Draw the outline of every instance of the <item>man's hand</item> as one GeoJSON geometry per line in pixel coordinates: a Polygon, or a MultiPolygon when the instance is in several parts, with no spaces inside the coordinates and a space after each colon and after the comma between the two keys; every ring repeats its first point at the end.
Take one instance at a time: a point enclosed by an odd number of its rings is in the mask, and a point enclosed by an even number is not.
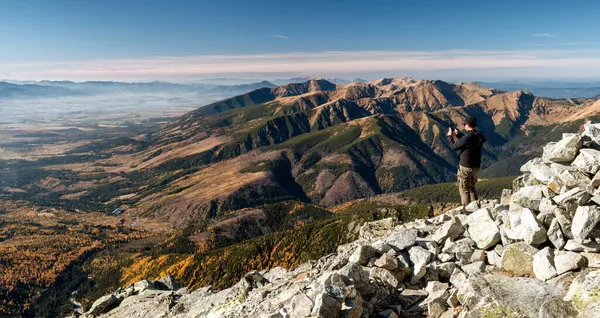
{"type": "Polygon", "coordinates": [[[452,127],[450,127],[448,131],[447,136],[451,136],[455,133],[452,129],[452,127]]]}

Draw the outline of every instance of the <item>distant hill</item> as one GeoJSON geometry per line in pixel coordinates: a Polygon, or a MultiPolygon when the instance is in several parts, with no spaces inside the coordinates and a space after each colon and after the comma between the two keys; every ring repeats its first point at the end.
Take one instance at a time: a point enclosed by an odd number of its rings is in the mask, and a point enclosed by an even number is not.
{"type": "Polygon", "coordinates": [[[234,85],[220,85],[210,89],[210,92],[223,93],[229,93],[238,94],[241,92],[245,92],[262,88],[266,87],[267,88],[272,88],[277,86],[267,81],[260,81],[262,82],[248,84],[234,85]]]}
{"type": "Polygon", "coordinates": [[[16,84],[5,82],[0,82],[0,99],[20,99],[43,98],[51,97],[70,96],[78,96],[83,94],[81,93],[67,88],[59,87],[51,87],[42,85],[30,84],[16,84]]]}
{"type": "Polygon", "coordinates": [[[541,82],[528,83],[514,82],[483,82],[480,84],[487,86],[507,91],[522,90],[530,92],[538,96],[542,96],[552,98],[598,98],[594,96],[600,95],[600,83],[596,82],[560,82],[545,81],[541,82]]]}

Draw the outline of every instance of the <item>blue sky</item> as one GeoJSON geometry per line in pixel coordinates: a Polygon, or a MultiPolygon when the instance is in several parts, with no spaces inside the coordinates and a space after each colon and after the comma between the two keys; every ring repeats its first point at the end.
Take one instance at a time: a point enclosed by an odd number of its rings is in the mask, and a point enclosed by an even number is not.
{"type": "Polygon", "coordinates": [[[80,1],[76,0],[24,1],[2,0],[0,4],[0,77],[17,79],[186,80],[209,77],[279,78],[288,76],[363,77],[397,76],[434,77],[461,80],[500,78],[600,78],[600,26],[597,21],[600,4],[596,1],[329,1],[322,0],[286,1],[188,1],[126,0],[80,1]]]}

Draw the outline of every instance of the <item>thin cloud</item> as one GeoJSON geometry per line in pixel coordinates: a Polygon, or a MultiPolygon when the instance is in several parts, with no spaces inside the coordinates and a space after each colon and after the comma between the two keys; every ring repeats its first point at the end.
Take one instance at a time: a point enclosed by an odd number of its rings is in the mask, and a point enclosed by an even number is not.
{"type": "Polygon", "coordinates": [[[288,40],[292,38],[287,36],[277,34],[273,34],[270,36],[277,38],[288,40]]]}
{"type": "Polygon", "coordinates": [[[539,37],[552,37],[555,35],[548,33],[539,33],[537,34],[532,34],[532,36],[539,37]]]}
{"type": "Polygon", "coordinates": [[[459,76],[468,72],[484,72],[491,76],[495,74],[508,74],[534,76],[546,74],[569,74],[585,76],[600,76],[600,50],[533,50],[455,50],[433,51],[341,51],[276,53],[268,54],[159,56],[124,59],[63,62],[45,62],[17,64],[0,64],[0,70],[6,78],[17,79],[128,80],[185,79],[207,76],[228,77],[243,74],[250,76],[267,73],[278,74],[302,74],[310,76],[325,74],[338,74],[385,73],[410,74],[427,72],[427,74],[455,74],[459,76]]]}

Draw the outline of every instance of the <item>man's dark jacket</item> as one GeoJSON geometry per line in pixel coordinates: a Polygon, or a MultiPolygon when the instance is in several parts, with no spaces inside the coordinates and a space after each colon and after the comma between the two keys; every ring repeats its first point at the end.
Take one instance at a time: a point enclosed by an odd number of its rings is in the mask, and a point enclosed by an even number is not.
{"type": "Polygon", "coordinates": [[[471,168],[480,168],[481,164],[481,153],[483,145],[486,141],[486,139],[482,132],[476,129],[474,129],[464,134],[460,132],[455,136],[459,139],[455,142],[453,136],[447,136],[448,141],[454,150],[459,151],[459,164],[464,167],[471,168]]]}

